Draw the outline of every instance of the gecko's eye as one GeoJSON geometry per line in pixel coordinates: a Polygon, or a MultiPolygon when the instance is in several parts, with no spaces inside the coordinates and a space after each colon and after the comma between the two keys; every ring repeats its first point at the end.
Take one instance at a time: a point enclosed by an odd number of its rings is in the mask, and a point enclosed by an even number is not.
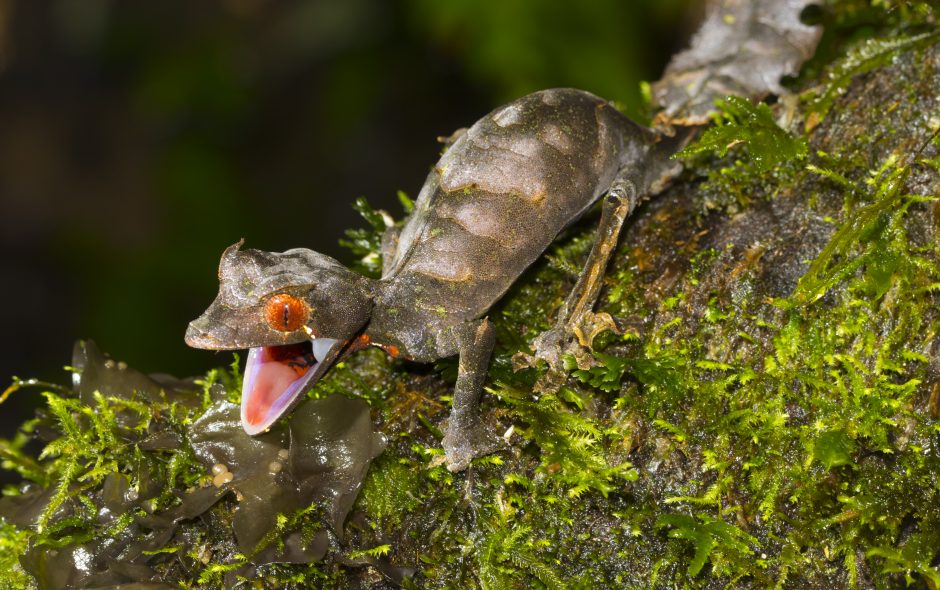
{"type": "Polygon", "coordinates": [[[305,301],[297,297],[287,294],[279,294],[269,298],[265,305],[265,318],[269,326],[277,331],[290,332],[296,330],[306,323],[309,317],[309,307],[305,301]]]}

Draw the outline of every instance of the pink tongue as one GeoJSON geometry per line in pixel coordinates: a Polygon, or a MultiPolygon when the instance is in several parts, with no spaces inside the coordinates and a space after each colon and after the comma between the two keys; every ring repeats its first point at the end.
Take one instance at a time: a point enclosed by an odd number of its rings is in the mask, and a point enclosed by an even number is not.
{"type": "Polygon", "coordinates": [[[281,415],[298,395],[306,381],[305,377],[316,364],[309,343],[272,347],[262,347],[250,349],[243,382],[242,401],[242,416],[243,426],[248,434],[256,434],[263,431],[281,415]]]}

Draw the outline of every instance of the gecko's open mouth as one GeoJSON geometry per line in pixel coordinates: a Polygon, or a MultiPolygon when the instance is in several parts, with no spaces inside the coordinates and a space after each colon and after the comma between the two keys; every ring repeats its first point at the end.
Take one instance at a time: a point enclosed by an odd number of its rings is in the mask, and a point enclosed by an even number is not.
{"type": "Polygon", "coordinates": [[[250,348],[243,380],[241,411],[242,425],[249,435],[260,434],[298,401],[311,385],[317,381],[336,360],[343,347],[339,340],[327,338],[317,338],[291,345],[250,348]]]}

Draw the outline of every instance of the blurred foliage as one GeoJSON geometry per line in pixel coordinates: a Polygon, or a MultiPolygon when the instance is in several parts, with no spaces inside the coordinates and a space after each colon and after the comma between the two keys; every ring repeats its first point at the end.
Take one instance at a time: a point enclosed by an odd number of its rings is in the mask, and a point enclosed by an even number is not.
{"type": "Polygon", "coordinates": [[[687,32],[693,28],[702,5],[688,0],[635,1],[599,0],[583,3],[501,2],[410,0],[411,18],[415,27],[430,38],[441,48],[459,57],[473,80],[490,85],[495,102],[502,102],[546,87],[567,86],[582,88],[623,104],[628,112],[636,118],[644,114],[639,81],[657,79],[668,58],[683,44],[680,36],[661,34],[670,28],[687,32]],[[684,14],[693,17],[683,21],[678,17],[684,14]]]}

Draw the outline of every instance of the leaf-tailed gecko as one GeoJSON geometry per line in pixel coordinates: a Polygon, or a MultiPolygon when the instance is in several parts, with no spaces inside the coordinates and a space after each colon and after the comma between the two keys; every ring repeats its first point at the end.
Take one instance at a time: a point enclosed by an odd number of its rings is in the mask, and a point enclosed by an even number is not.
{"type": "Polygon", "coordinates": [[[275,253],[231,246],[223,254],[219,270],[219,297],[186,331],[188,345],[208,349],[249,349],[243,384],[241,413],[243,426],[249,434],[260,433],[297,403],[337,361],[366,346],[377,346],[394,356],[424,363],[459,354],[459,367],[452,410],[442,443],[450,470],[464,470],[472,458],[493,450],[498,439],[480,418],[478,405],[495,339],[487,311],[567,226],[603,197],[599,234],[581,276],[560,310],[553,328],[534,339],[535,356],[559,371],[564,353],[582,354],[598,331],[614,324],[608,316],[592,312],[608,260],[625,219],[642,200],[658,193],[681,169],[670,157],[690,136],[689,130],[672,126],[704,123],[715,99],[732,92],[754,98],[781,91],[778,81],[783,74],[795,74],[814,49],[821,31],[800,22],[799,13],[811,0],[766,0],[712,2],[706,21],[687,50],[674,58],[662,79],[651,87],[659,113],[657,130],[639,126],[602,99],[579,89],[548,89],[531,94],[496,109],[454,138],[424,183],[412,213],[402,226],[389,227],[383,240],[383,274],[377,281],[353,272],[331,258],[304,248],[275,253]]]}

